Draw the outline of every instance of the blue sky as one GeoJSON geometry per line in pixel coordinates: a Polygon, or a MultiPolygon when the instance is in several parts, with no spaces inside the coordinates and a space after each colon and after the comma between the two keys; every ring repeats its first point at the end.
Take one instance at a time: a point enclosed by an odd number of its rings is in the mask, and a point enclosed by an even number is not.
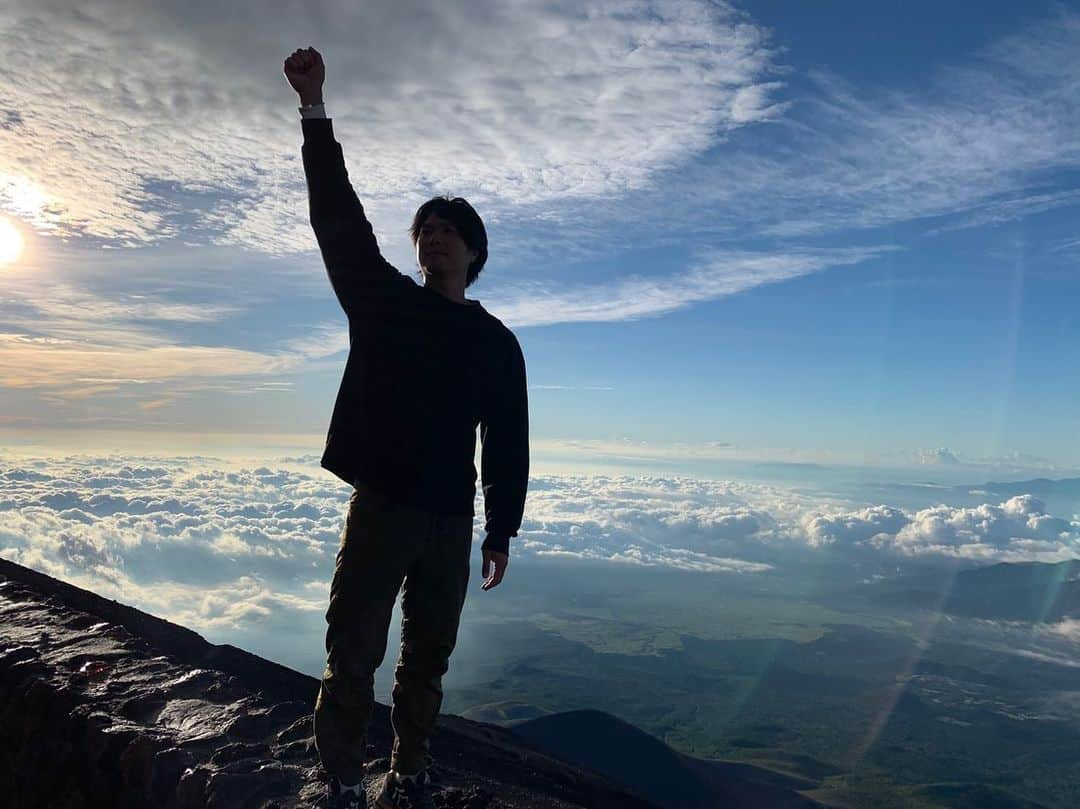
{"type": "Polygon", "coordinates": [[[489,224],[489,265],[469,293],[515,330],[526,354],[534,452],[554,465],[597,458],[811,461],[871,465],[947,465],[1016,476],[1063,475],[1080,467],[1078,320],[1080,237],[1080,10],[1070,3],[623,3],[469,4],[470,13],[433,3],[384,1],[225,12],[191,3],[165,3],[131,16],[127,3],[9,3],[0,13],[9,85],[0,98],[0,209],[27,242],[21,257],[0,268],[0,423],[7,446],[71,447],[137,433],[144,445],[172,446],[275,442],[307,453],[320,449],[345,358],[346,331],[307,221],[296,98],[281,75],[281,60],[296,47],[316,45],[327,61],[326,100],[353,179],[388,256],[402,272],[416,273],[405,230],[414,208],[443,190],[470,197],[489,224]]]}

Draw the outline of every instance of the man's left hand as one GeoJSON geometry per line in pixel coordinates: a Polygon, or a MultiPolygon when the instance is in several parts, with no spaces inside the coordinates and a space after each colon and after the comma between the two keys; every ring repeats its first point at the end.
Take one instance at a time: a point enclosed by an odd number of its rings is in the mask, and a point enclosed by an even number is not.
{"type": "Polygon", "coordinates": [[[491,550],[482,550],[483,557],[482,574],[485,580],[482,585],[482,590],[488,590],[498,585],[502,580],[507,567],[509,558],[507,554],[491,550]],[[491,574],[489,577],[489,569],[491,569],[491,574]]]}

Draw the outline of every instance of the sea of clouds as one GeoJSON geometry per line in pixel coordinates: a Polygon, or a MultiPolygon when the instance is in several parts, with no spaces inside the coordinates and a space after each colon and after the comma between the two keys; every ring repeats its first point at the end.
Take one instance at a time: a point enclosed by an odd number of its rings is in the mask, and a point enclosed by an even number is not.
{"type": "MultiPolygon", "coordinates": [[[[0,556],[199,630],[237,628],[272,617],[324,612],[350,488],[319,467],[316,455],[247,464],[203,456],[141,457],[116,455],[20,458],[0,456],[0,556]]],[[[1024,493],[975,506],[938,503],[919,508],[860,503],[843,497],[765,483],[669,475],[533,475],[522,528],[510,547],[514,565],[542,557],[694,571],[720,576],[776,573],[814,559],[822,563],[874,559],[890,564],[915,559],[925,562],[1059,561],[1080,556],[1080,515],[1053,515],[1039,498],[1024,493]]],[[[483,540],[483,499],[477,494],[474,543],[483,540]]]]}

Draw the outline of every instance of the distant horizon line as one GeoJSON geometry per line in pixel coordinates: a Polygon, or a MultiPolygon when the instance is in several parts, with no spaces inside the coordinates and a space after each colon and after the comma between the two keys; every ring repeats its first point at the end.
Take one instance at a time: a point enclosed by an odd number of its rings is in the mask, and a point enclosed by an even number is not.
{"type": "MultiPolygon", "coordinates": [[[[632,466],[647,464],[724,464],[798,468],[805,470],[876,469],[920,471],[929,478],[944,472],[1008,470],[1013,474],[1030,472],[1032,478],[1080,476],[1080,466],[1018,453],[1014,457],[969,459],[949,453],[954,461],[919,462],[915,459],[935,450],[917,449],[877,453],[857,453],[781,447],[749,447],[727,442],[648,441],[626,437],[621,439],[533,438],[534,472],[562,461],[565,465],[592,464],[605,467],[632,466]]],[[[263,432],[89,428],[77,427],[28,430],[0,426],[0,457],[114,452],[159,456],[197,454],[223,458],[270,458],[283,453],[320,458],[325,442],[325,432],[263,432]]],[[[477,456],[482,447],[477,441],[477,456]]]]}

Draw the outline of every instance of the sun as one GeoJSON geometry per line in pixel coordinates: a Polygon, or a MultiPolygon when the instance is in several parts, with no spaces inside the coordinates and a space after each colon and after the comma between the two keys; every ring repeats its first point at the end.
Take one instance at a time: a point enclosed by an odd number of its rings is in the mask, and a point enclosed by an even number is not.
{"type": "Polygon", "coordinates": [[[0,216],[0,265],[8,264],[18,259],[23,250],[24,244],[22,236],[19,231],[9,219],[0,216]]]}

